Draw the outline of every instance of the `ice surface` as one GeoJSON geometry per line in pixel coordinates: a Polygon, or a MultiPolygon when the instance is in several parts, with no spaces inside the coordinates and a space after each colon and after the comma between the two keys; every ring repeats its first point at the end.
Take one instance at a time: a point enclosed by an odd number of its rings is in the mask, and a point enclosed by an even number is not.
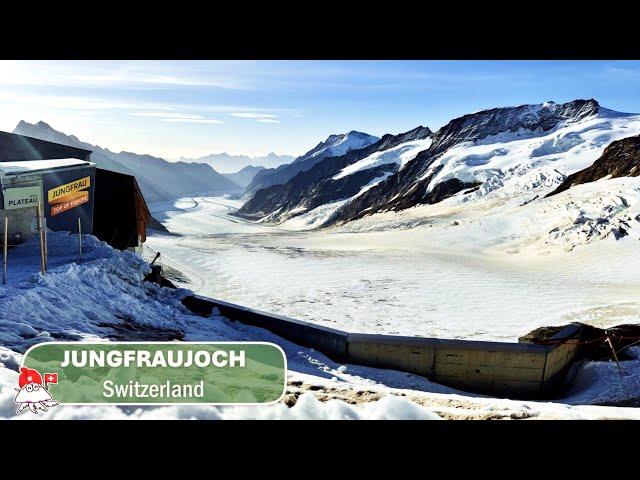
{"type": "MultiPolygon", "coordinates": [[[[181,237],[150,236],[149,245],[162,252],[163,260],[192,278],[187,285],[202,294],[351,331],[363,332],[511,341],[537,327],[579,321],[613,324],[636,320],[640,310],[640,282],[635,274],[640,267],[636,234],[617,240],[604,233],[586,247],[582,242],[582,225],[574,224],[581,211],[570,202],[589,205],[593,196],[593,212],[600,215],[610,200],[623,195],[630,207],[610,214],[626,218],[635,216],[640,204],[638,193],[639,179],[615,179],[608,184],[588,185],[520,206],[521,200],[493,205],[486,199],[461,213],[469,205],[453,201],[365,218],[338,229],[301,233],[241,221],[226,214],[232,207],[223,199],[197,199],[198,208],[169,212],[168,229],[186,234],[181,237]],[[552,229],[559,228],[562,234],[555,239],[552,229]],[[572,254],[564,251],[577,243],[572,254]],[[619,194],[614,186],[628,192],[619,194]]],[[[631,227],[640,231],[640,223],[634,220],[631,227]]]]}

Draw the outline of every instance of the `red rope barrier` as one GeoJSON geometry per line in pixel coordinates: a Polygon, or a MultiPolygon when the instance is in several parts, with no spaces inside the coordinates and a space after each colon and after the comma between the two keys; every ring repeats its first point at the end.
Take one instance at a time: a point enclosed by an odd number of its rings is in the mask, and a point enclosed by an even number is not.
{"type": "Polygon", "coordinates": [[[606,341],[607,338],[613,338],[616,340],[623,340],[640,341],[640,336],[626,336],[618,334],[612,333],[607,334],[600,337],[594,339],[588,340],[583,340],[571,338],[565,340],[561,339],[555,340],[542,340],[535,343],[550,345],[561,344],[568,344],[583,345],[600,342],[606,341]]]}

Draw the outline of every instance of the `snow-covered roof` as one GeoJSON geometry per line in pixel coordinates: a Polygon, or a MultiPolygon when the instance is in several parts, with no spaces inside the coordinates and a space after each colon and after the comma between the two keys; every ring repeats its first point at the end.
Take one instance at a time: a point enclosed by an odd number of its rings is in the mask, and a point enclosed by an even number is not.
{"type": "Polygon", "coordinates": [[[16,161],[0,162],[0,176],[15,175],[52,170],[77,166],[86,166],[95,165],[93,163],[73,158],[67,158],[65,159],[31,160],[27,161],[16,161]]]}

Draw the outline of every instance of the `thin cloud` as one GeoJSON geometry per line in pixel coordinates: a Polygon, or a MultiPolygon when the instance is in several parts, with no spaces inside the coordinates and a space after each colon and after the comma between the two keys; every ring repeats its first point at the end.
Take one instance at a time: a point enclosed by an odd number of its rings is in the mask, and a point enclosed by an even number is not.
{"type": "Polygon", "coordinates": [[[187,123],[208,124],[222,124],[223,122],[219,120],[214,119],[198,118],[166,118],[162,119],[163,122],[182,123],[187,123]]]}
{"type": "Polygon", "coordinates": [[[255,121],[263,123],[280,123],[280,121],[279,120],[271,119],[258,119],[255,121]]]}
{"type": "Polygon", "coordinates": [[[129,115],[142,117],[146,117],[166,119],[206,119],[202,115],[190,114],[179,113],[173,112],[130,112],[129,115]]]}
{"type": "Polygon", "coordinates": [[[170,116],[185,116],[206,118],[195,113],[183,114],[179,112],[190,111],[201,112],[205,115],[211,113],[225,114],[240,111],[260,116],[251,118],[273,118],[278,116],[272,114],[260,113],[266,111],[276,111],[288,114],[297,114],[296,110],[289,109],[265,108],[243,105],[205,104],[191,104],[163,102],[151,102],[109,97],[69,95],[57,94],[44,94],[16,91],[0,90],[0,102],[21,105],[28,104],[64,111],[72,110],[76,112],[85,110],[97,112],[110,110],[115,111],[128,110],[127,114],[135,116],[166,118],[170,116]]]}
{"type": "Polygon", "coordinates": [[[70,62],[48,61],[20,61],[2,60],[0,64],[0,85],[73,87],[104,88],[131,87],[135,88],[208,87],[235,90],[254,90],[250,85],[235,72],[197,71],[185,64],[177,65],[171,62],[102,62],[80,61],[70,62]],[[41,71],[46,71],[47,75],[42,75],[41,71]]]}
{"type": "Polygon", "coordinates": [[[257,119],[270,119],[277,118],[277,115],[261,113],[253,112],[246,112],[242,113],[231,113],[230,116],[242,118],[257,119]]]}
{"type": "Polygon", "coordinates": [[[130,112],[129,115],[140,117],[146,117],[160,120],[165,122],[182,123],[220,124],[224,122],[220,121],[221,120],[207,118],[201,115],[175,112],[130,112]]]}

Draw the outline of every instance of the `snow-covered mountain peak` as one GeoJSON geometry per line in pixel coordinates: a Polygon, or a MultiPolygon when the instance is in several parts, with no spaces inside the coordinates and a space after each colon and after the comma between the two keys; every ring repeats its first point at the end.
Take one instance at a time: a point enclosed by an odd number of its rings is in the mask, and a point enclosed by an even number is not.
{"type": "Polygon", "coordinates": [[[379,138],[359,131],[354,130],[343,134],[335,134],[329,135],[325,141],[319,143],[316,147],[301,158],[304,159],[319,156],[325,157],[330,156],[337,156],[342,155],[351,150],[363,148],[379,140],[379,138]]]}

